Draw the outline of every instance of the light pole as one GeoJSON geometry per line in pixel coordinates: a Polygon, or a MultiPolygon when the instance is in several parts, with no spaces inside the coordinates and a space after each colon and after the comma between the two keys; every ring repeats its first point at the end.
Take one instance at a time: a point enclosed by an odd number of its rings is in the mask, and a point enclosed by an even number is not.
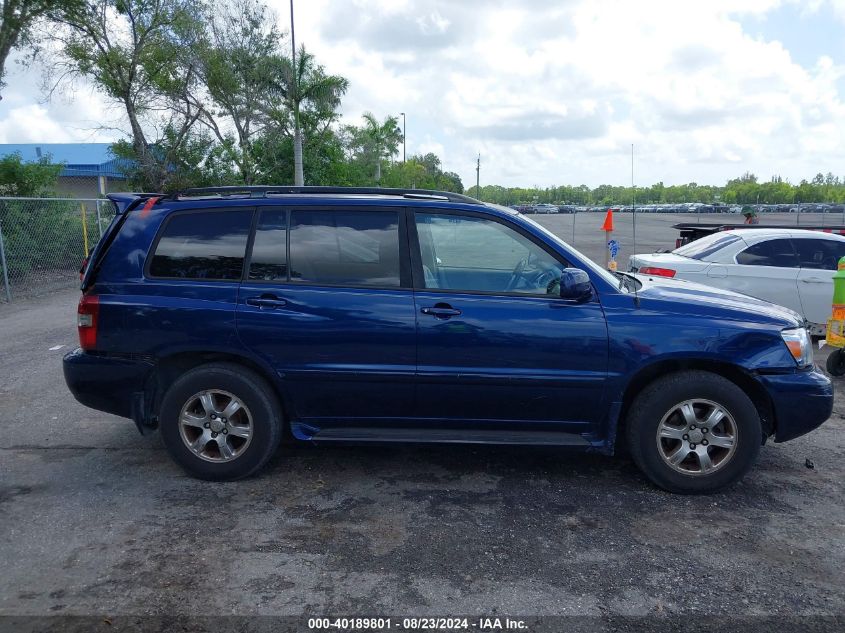
{"type": "Polygon", "coordinates": [[[477,160],[477,165],[476,170],[477,174],[476,195],[479,200],[480,198],[480,151],[477,160]]]}
{"type": "Polygon", "coordinates": [[[403,119],[403,165],[406,161],[406,116],[404,112],[399,113],[403,119]]]}
{"type": "MultiPolygon", "coordinates": [[[[294,181],[295,186],[302,186],[304,182],[302,159],[302,151],[301,138],[299,124],[299,106],[298,102],[294,102],[294,181]]],[[[296,53],[294,23],[294,5],[293,0],[290,0],[291,39],[292,61],[292,67],[293,73],[291,89],[298,100],[298,92],[299,88],[296,67],[296,53]]]]}

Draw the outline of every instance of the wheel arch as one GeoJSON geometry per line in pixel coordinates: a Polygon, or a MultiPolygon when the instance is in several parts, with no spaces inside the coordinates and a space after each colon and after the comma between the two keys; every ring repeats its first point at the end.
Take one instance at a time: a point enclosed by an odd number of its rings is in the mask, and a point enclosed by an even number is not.
{"type": "Polygon", "coordinates": [[[154,368],[148,377],[145,392],[148,404],[146,413],[149,426],[155,427],[162,400],[169,386],[180,376],[197,367],[212,363],[227,363],[244,367],[254,372],[268,383],[281,408],[285,424],[289,417],[285,399],[276,377],[271,368],[248,356],[231,352],[213,351],[181,351],[158,359],[154,368]]]}
{"type": "Polygon", "coordinates": [[[711,359],[666,359],[652,363],[636,372],[626,384],[623,394],[618,426],[615,434],[617,438],[623,433],[628,413],[634,400],[641,390],[656,379],[669,374],[689,370],[707,371],[723,377],[741,388],[751,400],[759,414],[764,438],[774,434],[776,425],[772,401],[765,389],[746,369],[730,363],[711,359]]]}

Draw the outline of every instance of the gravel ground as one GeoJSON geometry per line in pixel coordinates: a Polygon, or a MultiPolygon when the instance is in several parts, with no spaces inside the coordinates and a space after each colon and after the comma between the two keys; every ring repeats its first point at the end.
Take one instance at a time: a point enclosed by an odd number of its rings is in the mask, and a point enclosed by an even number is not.
{"type": "MultiPolygon", "coordinates": [[[[383,448],[291,446],[283,448],[261,476],[239,483],[211,484],[190,479],[169,461],[157,435],[140,437],[131,422],[83,408],[67,393],[61,374],[60,356],[77,343],[73,320],[76,292],[0,306],[0,616],[0,630],[117,630],[108,623],[133,622],[136,630],[170,630],[155,619],[120,620],[118,616],[359,615],[586,616],[559,621],[534,622],[528,630],[625,630],[647,622],[749,629],[787,623],[811,630],[841,630],[845,623],[824,618],[845,612],[844,400],[838,395],[833,418],[817,431],[790,443],[764,446],[759,462],[743,482],[723,494],[707,497],[677,497],[654,489],[628,460],[516,448],[421,447],[383,448]],[[9,616],[97,615],[93,621],[13,619],[9,616]]],[[[244,630],[240,621],[210,619],[182,627],[187,630],[244,630]]],[[[306,620],[267,621],[269,630],[306,630],[306,620]]],[[[551,225],[568,221],[567,217],[542,218],[551,225]]]]}

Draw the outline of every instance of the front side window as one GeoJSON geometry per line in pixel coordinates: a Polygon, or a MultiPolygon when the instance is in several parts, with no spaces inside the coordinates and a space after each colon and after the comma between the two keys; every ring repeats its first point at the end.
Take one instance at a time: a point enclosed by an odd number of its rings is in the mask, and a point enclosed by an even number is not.
{"type": "Polygon", "coordinates": [[[801,268],[829,270],[836,270],[839,259],[845,255],[845,242],[832,239],[820,239],[798,238],[793,241],[797,252],[801,268]]]}
{"type": "Polygon", "coordinates": [[[241,278],[246,247],[252,216],[250,211],[234,209],[223,211],[206,211],[175,214],[168,219],[156,247],[149,269],[150,274],[155,277],[218,280],[237,280],[241,278]]]}
{"type": "Polygon", "coordinates": [[[482,218],[456,215],[416,213],[416,223],[419,239],[425,288],[434,289],[533,294],[558,294],[561,274],[565,266],[533,241],[501,223],[482,218]]]}
{"type": "Polygon", "coordinates": [[[399,217],[397,211],[368,211],[364,210],[322,211],[295,210],[291,212],[290,237],[290,281],[337,285],[400,287],[399,217]]]}
{"type": "Polygon", "coordinates": [[[798,268],[798,261],[790,239],[785,238],[762,241],[750,246],[736,256],[737,264],[775,267],[798,268]]]}

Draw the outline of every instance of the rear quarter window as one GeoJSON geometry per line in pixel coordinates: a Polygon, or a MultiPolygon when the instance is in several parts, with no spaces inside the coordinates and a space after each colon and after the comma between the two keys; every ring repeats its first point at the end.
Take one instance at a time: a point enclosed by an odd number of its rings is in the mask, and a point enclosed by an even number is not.
{"type": "Polygon", "coordinates": [[[253,213],[240,209],[176,213],[166,220],[154,249],[149,266],[149,276],[160,278],[222,280],[239,280],[242,275],[245,254],[253,213]]]}
{"type": "Polygon", "coordinates": [[[705,260],[709,257],[727,246],[740,240],[739,236],[732,234],[717,233],[701,238],[674,250],[673,253],[682,256],[699,260],[705,260]]]}

